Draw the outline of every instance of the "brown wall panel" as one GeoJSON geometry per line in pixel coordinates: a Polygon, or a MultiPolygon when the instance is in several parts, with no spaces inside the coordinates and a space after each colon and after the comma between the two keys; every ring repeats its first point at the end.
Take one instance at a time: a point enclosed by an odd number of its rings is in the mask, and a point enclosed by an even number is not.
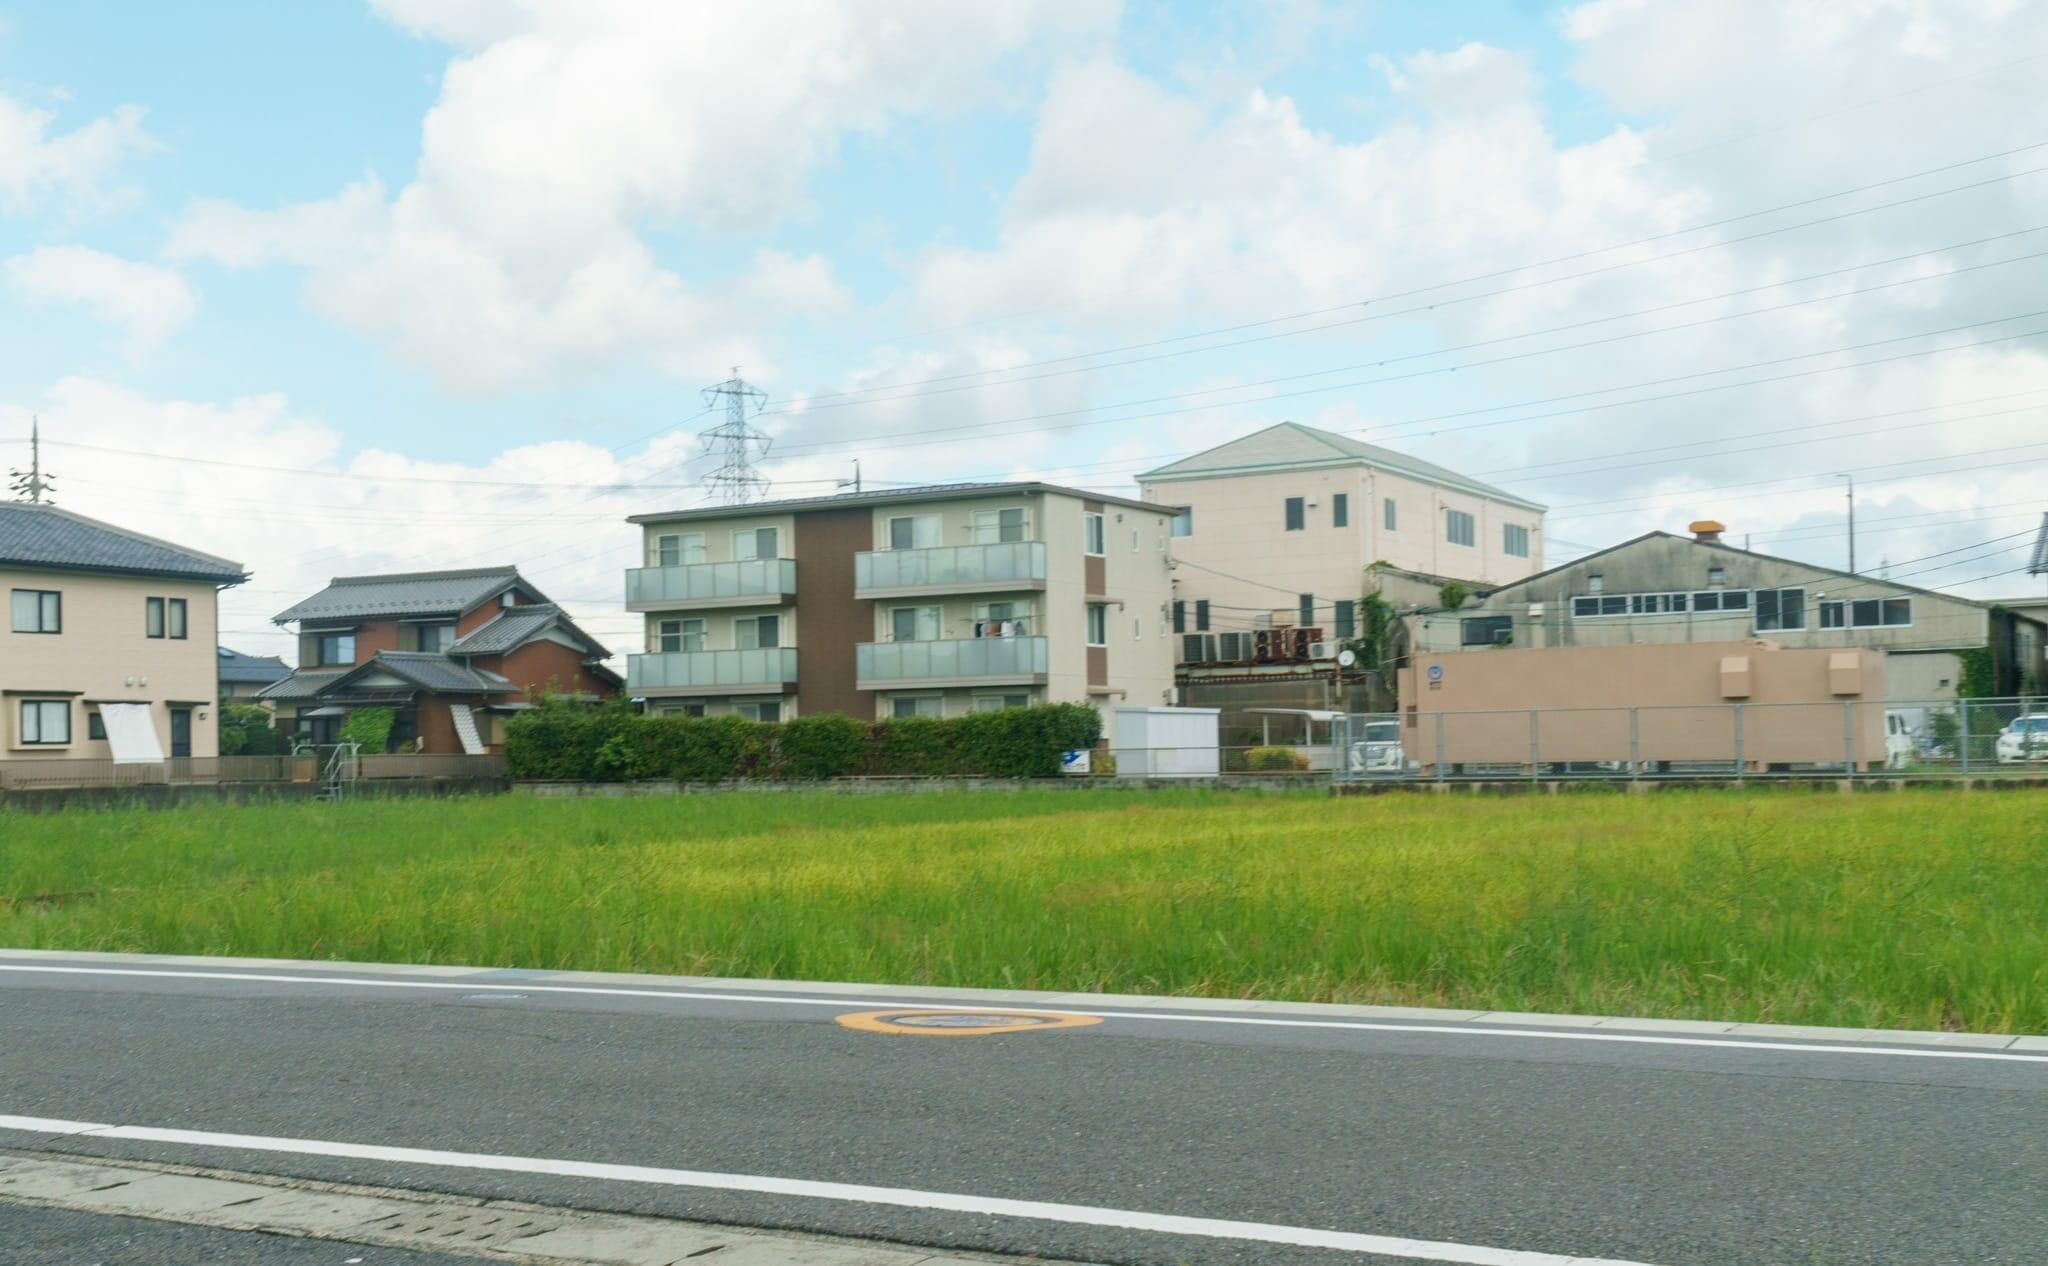
{"type": "Polygon", "coordinates": [[[873,639],[873,601],[854,598],[854,553],[872,548],[874,536],[872,512],[864,507],[801,512],[795,516],[794,544],[799,590],[797,694],[800,715],[835,712],[871,720],[875,714],[874,693],[856,689],[856,644],[873,639]]]}

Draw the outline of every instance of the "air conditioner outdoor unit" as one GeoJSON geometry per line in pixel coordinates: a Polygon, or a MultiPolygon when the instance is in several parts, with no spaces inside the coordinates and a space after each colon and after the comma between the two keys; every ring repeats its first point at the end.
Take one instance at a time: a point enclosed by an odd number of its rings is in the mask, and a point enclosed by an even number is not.
{"type": "Polygon", "coordinates": [[[1253,658],[1252,634],[1243,632],[1217,634],[1216,658],[1220,662],[1244,662],[1253,658]]]}
{"type": "Polygon", "coordinates": [[[1182,634],[1181,663],[1210,663],[1216,660],[1215,634],[1182,634]]]}
{"type": "Polygon", "coordinates": [[[1339,648],[1335,643],[1325,642],[1313,642],[1309,648],[1309,657],[1314,660],[1334,660],[1337,656],[1339,648]]]}

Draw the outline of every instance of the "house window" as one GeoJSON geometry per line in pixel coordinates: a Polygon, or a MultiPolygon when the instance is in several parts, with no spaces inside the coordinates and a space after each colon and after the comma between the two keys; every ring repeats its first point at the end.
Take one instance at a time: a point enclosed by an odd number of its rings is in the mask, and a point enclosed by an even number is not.
{"type": "Polygon", "coordinates": [[[1083,515],[1084,537],[1084,552],[1089,555],[1100,556],[1106,554],[1106,536],[1104,515],[1099,513],[1088,513],[1083,515]]]}
{"type": "Polygon", "coordinates": [[[921,606],[917,607],[898,607],[891,610],[891,640],[897,642],[924,641],[938,640],[941,635],[941,608],[937,606],[921,606]]]}
{"type": "Polygon", "coordinates": [[[316,666],[332,666],[354,664],[356,656],[356,641],[354,632],[318,633],[314,639],[316,666]]]}
{"type": "Polygon", "coordinates": [[[1197,600],[1195,604],[1195,615],[1196,631],[1201,632],[1210,631],[1210,604],[1208,600],[1197,600]]]}
{"type": "Polygon", "coordinates": [[[1027,604],[1006,601],[978,604],[974,609],[974,637],[1028,636],[1029,612],[1027,604]]]}
{"type": "Polygon", "coordinates": [[[1755,626],[1758,631],[1797,630],[1805,628],[1804,609],[1805,592],[1802,587],[1779,589],[1760,589],[1755,592],[1755,626]]]}
{"type": "Polygon", "coordinates": [[[1383,500],[1383,529],[1387,531],[1393,531],[1397,530],[1398,517],[1397,504],[1394,498],[1388,497],[1383,500]]]}
{"type": "Polygon", "coordinates": [[[761,701],[740,703],[735,706],[735,713],[745,719],[763,723],[779,723],[782,718],[782,705],[780,700],[761,701]]]}
{"type": "Polygon", "coordinates": [[[656,650],[660,653],[683,653],[698,652],[705,649],[706,635],[706,622],[702,619],[668,619],[657,622],[656,650]]]}
{"type": "Polygon", "coordinates": [[[1133,633],[1132,631],[1133,640],[1138,640],[1142,638],[1142,617],[1134,617],[1132,624],[1133,633]]]}
{"type": "Polygon", "coordinates": [[[1303,497],[1291,497],[1285,499],[1284,511],[1285,519],[1285,531],[1299,531],[1305,529],[1305,502],[1303,497]]]}
{"type": "Polygon", "coordinates": [[[1474,516],[1469,513],[1453,509],[1447,509],[1445,513],[1445,538],[1449,544],[1471,547],[1476,543],[1476,526],[1474,516]]]}
{"type": "Polygon", "coordinates": [[[1509,524],[1503,526],[1503,549],[1505,554],[1512,557],[1527,558],[1530,552],[1530,543],[1529,530],[1526,526],[1509,524]]]}
{"type": "Polygon", "coordinates": [[[1340,640],[1354,638],[1356,629],[1356,604],[1354,600],[1338,600],[1335,605],[1334,625],[1336,637],[1340,640]]]}
{"type": "Polygon", "coordinates": [[[1718,566],[1708,568],[1707,577],[1709,585],[1717,587],[1724,585],[1725,581],[1725,569],[1718,566]]]}
{"type": "Polygon", "coordinates": [[[1018,542],[1025,540],[1025,511],[1020,507],[1007,509],[976,511],[973,518],[974,542],[980,544],[1018,542]]]}
{"type": "Polygon", "coordinates": [[[1818,603],[1819,628],[1857,628],[1906,627],[1912,624],[1911,598],[1857,600],[1852,602],[1826,601],[1818,603]]]}
{"type": "Polygon", "coordinates": [[[61,632],[61,593],[57,591],[14,589],[11,595],[12,631],[22,633],[56,634],[61,632]]]}
{"type": "Polygon", "coordinates": [[[889,550],[901,550],[933,548],[941,544],[941,522],[937,515],[894,516],[887,521],[888,545],[889,550]]]}
{"type": "Polygon", "coordinates": [[[1508,643],[1512,635],[1512,616],[1469,617],[1461,620],[1461,644],[1465,646],[1490,646],[1508,643]]]}
{"type": "Polygon", "coordinates": [[[1016,708],[1030,707],[1030,695],[1026,693],[1013,693],[996,695],[976,695],[972,701],[972,711],[977,712],[985,712],[1016,708]]]}
{"type": "Polygon", "coordinates": [[[185,640],[188,635],[188,603],[186,599],[174,598],[168,600],[168,622],[169,638],[175,640],[185,640]]]}
{"type": "Polygon", "coordinates": [[[147,638],[158,639],[165,637],[165,599],[151,596],[145,598],[145,634],[147,638]]]}
{"type": "Polygon", "coordinates": [[[1600,574],[1590,574],[1587,578],[1587,592],[1593,594],[1599,594],[1604,592],[1604,576],[1600,574]]]}
{"type": "Polygon", "coordinates": [[[88,727],[88,739],[94,741],[106,741],[107,737],[103,715],[95,710],[87,713],[88,727]]]}
{"type": "Polygon", "coordinates": [[[1182,538],[1191,536],[1193,528],[1193,511],[1191,506],[1183,506],[1178,508],[1171,521],[1170,533],[1172,537],[1182,538]]]}
{"type": "Polygon", "coordinates": [[[407,626],[410,630],[409,638],[414,644],[413,649],[429,653],[444,652],[457,641],[455,624],[451,622],[419,624],[407,626]]]}
{"type": "Polygon", "coordinates": [[[22,700],[20,707],[20,741],[22,745],[67,745],[71,740],[70,704],[68,700],[22,700]]]}
{"type": "Polygon", "coordinates": [[[1184,601],[1177,600],[1171,603],[1171,620],[1173,632],[1177,634],[1186,632],[1186,605],[1184,601]]]}
{"type": "Polygon", "coordinates": [[[779,557],[779,530],[773,527],[737,530],[732,535],[734,560],[747,561],[773,559],[779,557]]]}
{"type": "Polygon", "coordinates": [[[651,562],[654,566],[668,567],[697,564],[706,561],[705,539],[702,533],[670,533],[657,536],[651,562]]]}
{"type": "Polygon", "coordinates": [[[1107,605],[1102,603],[1088,603],[1086,607],[1086,645],[1093,647],[1105,647],[1107,643],[1107,605]]]}
{"type": "Polygon", "coordinates": [[[937,695],[899,696],[891,698],[891,716],[895,718],[926,717],[936,718],[943,716],[943,697],[937,695]]]}
{"type": "Polygon", "coordinates": [[[1306,628],[1314,624],[1314,616],[1315,604],[1313,594],[1301,594],[1298,598],[1298,626],[1306,628]]]}
{"type": "Polygon", "coordinates": [[[736,648],[744,650],[771,649],[779,646],[780,615],[762,615],[735,619],[734,627],[736,648]]]}
{"type": "Polygon", "coordinates": [[[146,597],[145,602],[145,636],[154,639],[167,638],[181,640],[187,638],[187,599],[167,599],[160,597],[146,597]]]}
{"type": "Polygon", "coordinates": [[[1332,495],[1332,525],[1339,528],[1348,526],[1348,494],[1340,493],[1332,495]]]}
{"type": "Polygon", "coordinates": [[[1130,532],[1131,549],[1134,553],[1140,551],[1140,532],[1134,527],[1130,532]]]}

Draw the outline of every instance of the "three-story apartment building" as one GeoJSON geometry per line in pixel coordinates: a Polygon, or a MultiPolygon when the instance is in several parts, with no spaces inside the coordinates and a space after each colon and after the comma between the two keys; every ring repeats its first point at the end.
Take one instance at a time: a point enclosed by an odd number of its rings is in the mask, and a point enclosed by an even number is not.
{"type": "Polygon", "coordinates": [[[639,515],[647,564],[626,574],[626,605],[646,619],[646,652],[629,657],[627,689],[656,711],[741,715],[771,722],[826,711],[867,718],[959,715],[976,710],[1062,701],[1163,703],[1171,700],[1169,508],[1034,482],[925,487],[639,515]]]}

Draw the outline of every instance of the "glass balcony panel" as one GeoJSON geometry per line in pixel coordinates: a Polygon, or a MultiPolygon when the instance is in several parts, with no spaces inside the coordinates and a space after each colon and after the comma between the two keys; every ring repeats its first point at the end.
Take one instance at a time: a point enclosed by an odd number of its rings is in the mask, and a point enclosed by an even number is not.
{"type": "Polygon", "coordinates": [[[629,569],[626,574],[626,600],[631,604],[681,603],[768,598],[795,592],[795,559],[771,559],[629,569]]]}
{"type": "Polygon", "coordinates": [[[863,552],[856,555],[856,584],[858,589],[897,589],[970,585],[981,586],[1011,582],[1042,582],[1046,577],[1045,545],[1041,542],[1014,542],[905,550],[863,552]]]}

